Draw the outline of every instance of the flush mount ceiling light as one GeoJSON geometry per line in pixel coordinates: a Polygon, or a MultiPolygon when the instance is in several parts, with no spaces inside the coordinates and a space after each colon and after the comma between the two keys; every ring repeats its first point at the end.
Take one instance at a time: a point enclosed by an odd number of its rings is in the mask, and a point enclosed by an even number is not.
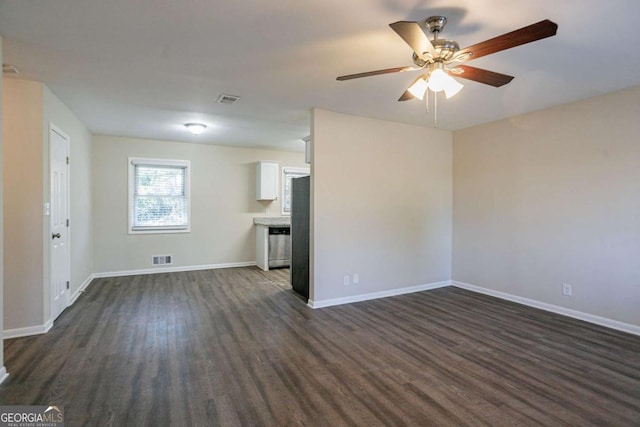
{"type": "Polygon", "coordinates": [[[204,124],[198,123],[188,123],[184,125],[192,134],[197,135],[201,134],[208,127],[204,124]]]}

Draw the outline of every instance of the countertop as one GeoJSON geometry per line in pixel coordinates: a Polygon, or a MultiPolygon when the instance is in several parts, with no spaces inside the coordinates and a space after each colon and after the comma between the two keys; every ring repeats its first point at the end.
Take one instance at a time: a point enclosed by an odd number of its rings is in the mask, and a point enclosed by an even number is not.
{"type": "Polygon", "coordinates": [[[290,216],[282,216],[280,217],[254,217],[254,225],[273,226],[290,226],[290,216]]]}

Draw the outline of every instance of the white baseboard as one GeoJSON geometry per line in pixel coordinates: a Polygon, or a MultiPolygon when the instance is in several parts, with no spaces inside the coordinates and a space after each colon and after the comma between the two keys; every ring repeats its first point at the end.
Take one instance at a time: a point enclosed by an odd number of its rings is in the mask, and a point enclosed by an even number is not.
{"type": "Polygon", "coordinates": [[[602,326],[640,336],[640,326],[630,324],[574,310],[542,302],[478,286],[456,281],[451,281],[451,285],[464,289],[475,292],[522,304],[528,306],[540,309],[573,318],[602,326]]]}
{"type": "Polygon", "coordinates": [[[176,272],[193,271],[215,269],[241,267],[256,266],[255,260],[250,262],[239,262],[192,266],[172,267],[163,267],[148,269],[130,270],[94,273],[94,278],[103,278],[150,274],[176,272]]]}
{"type": "MultiPolygon", "coordinates": [[[[6,339],[16,338],[43,334],[48,332],[53,327],[53,320],[49,319],[44,325],[40,325],[28,327],[3,330],[3,338],[6,339]]],[[[95,277],[95,275],[91,273],[73,294],[70,298],[69,307],[74,304],[74,303],[95,277]]]]}
{"type": "Polygon", "coordinates": [[[27,327],[11,329],[7,329],[3,331],[3,339],[7,339],[16,338],[35,335],[43,334],[49,331],[53,325],[53,320],[48,320],[45,324],[27,327]]]}
{"type": "Polygon", "coordinates": [[[2,384],[6,379],[9,375],[4,366],[3,365],[0,369],[0,384],[2,384]]]}
{"type": "Polygon", "coordinates": [[[450,285],[450,281],[443,281],[434,283],[420,285],[383,291],[357,295],[339,298],[316,301],[309,299],[308,306],[315,309],[320,308],[357,302],[394,296],[434,289],[450,285]]]}
{"type": "Polygon", "coordinates": [[[88,286],[91,282],[92,280],[96,278],[95,274],[90,274],[87,278],[73,294],[70,301],[69,306],[73,305],[78,298],[81,294],[88,286]]]}

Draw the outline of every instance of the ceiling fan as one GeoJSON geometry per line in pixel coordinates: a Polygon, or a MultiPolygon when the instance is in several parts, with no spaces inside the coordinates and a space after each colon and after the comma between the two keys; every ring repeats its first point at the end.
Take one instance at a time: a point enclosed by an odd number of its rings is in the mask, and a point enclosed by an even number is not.
{"type": "Polygon", "coordinates": [[[399,21],[389,25],[413,50],[413,66],[398,67],[347,75],[336,77],[340,81],[378,75],[417,70],[426,70],[427,72],[416,79],[397,101],[404,101],[415,98],[423,99],[427,89],[437,92],[444,91],[447,98],[455,95],[464,86],[451,77],[452,75],[496,87],[504,86],[515,77],[461,64],[481,57],[552,36],[556,34],[558,25],[548,19],[461,49],[455,40],[440,39],[439,36],[448,21],[445,16],[430,16],[423,24],[433,37],[430,41],[420,23],[411,21],[399,21]]]}

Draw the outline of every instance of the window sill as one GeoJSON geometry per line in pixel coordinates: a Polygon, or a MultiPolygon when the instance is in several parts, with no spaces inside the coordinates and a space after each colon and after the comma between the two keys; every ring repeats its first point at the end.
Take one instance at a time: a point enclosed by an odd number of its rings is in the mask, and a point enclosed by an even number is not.
{"type": "Polygon", "coordinates": [[[186,233],[190,233],[190,228],[179,228],[181,229],[173,228],[175,229],[167,228],[147,228],[143,229],[129,229],[127,233],[131,235],[142,234],[167,234],[186,233]]]}

